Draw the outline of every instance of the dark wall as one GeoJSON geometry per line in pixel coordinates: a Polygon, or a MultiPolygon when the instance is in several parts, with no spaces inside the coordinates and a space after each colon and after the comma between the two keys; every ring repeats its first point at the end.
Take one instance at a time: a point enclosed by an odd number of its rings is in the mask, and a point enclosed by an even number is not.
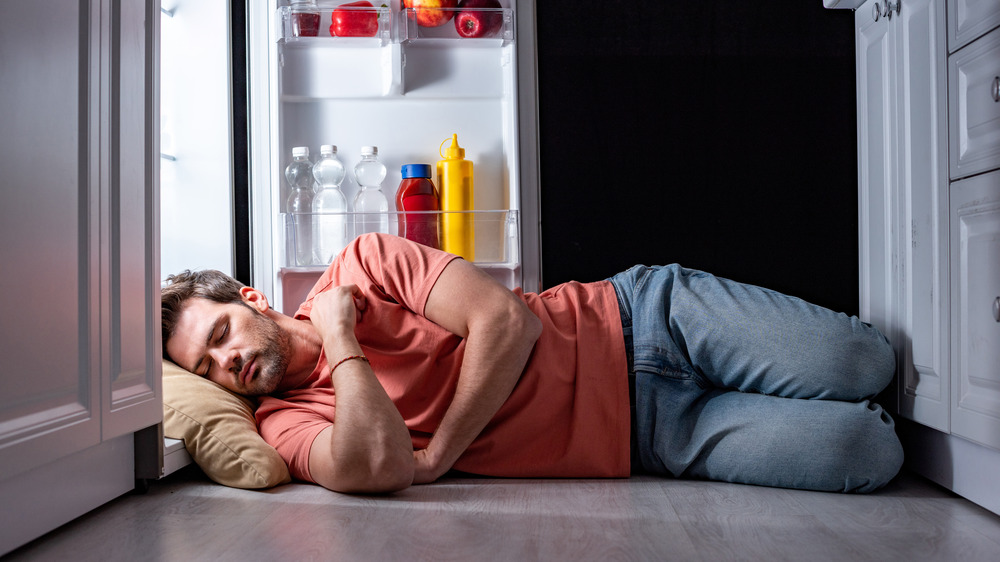
{"type": "Polygon", "coordinates": [[[598,4],[548,0],[537,3],[542,201],[543,286],[548,287],[567,280],[595,281],[637,263],[676,263],[789,293],[840,311],[858,313],[856,121],[853,12],[823,9],[821,0],[765,3],[725,0],[710,2],[651,2],[607,0],[598,4]]]}

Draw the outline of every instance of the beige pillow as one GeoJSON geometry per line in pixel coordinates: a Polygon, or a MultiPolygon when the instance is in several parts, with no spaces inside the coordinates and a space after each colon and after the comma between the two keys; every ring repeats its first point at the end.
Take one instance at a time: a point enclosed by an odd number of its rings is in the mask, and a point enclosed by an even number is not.
{"type": "Polygon", "coordinates": [[[230,392],[217,384],[189,372],[169,361],[163,360],[163,382],[164,436],[183,440],[186,448],[193,459],[212,480],[225,485],[240,488],[266,488],[289,482],[290,476],[286,465],[275,449],[265,442],[258,432],[253,412],[254,404],[248,399],[230,392]]]}

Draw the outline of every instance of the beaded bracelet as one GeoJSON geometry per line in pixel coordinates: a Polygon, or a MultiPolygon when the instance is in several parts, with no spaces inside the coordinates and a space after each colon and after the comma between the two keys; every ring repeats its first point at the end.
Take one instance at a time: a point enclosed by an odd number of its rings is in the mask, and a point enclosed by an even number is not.
{"type": "Polygon", "coordinates": [[[365,362],[370,364],[370,362],[366,356],[362,355],[352,355],[354,356],[349,356],[342,359],[331,368],[331,373],[337,369],[340,365],[348,361],[353,360],[361,360],[365,362]]]}

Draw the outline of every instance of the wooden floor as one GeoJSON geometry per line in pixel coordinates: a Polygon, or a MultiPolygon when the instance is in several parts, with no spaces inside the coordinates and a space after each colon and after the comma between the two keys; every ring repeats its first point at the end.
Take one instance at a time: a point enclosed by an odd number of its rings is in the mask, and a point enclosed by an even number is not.
{"type": "Polygon", "coordinates": [[[1000,517],[913,475],[905,473],[883,491],[867,496],[831,494],[641,477],[628,480],[514,480],[449,478],[433,485],[415,487],[387,498],[338,495],[313,485],[293,484],[262,492],[231,489],[210,482],[193,466],[153,485],[145,495],[127,495],[10,554],[8,560],[208,560],[213,561],[246,560],[457,560],[462,561],[521,560],[807,560],[1000,561],[1000,517]]]}

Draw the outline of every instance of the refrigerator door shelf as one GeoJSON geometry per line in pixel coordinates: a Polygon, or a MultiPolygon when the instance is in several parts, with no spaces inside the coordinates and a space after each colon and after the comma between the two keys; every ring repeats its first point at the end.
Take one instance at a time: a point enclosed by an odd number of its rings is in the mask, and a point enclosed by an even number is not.
{"type": "Polygon", "coordinates": [[[332,16],[333,12],[332,8],[321,7],[319,11],[319,28],[316,36],[296,36],[292,10],[289,6],[278,7],[277,15],[275,22],[277,27],[276,33],[279,43],[326,44],[360,46],[383,46],[388,44],[393,40],[392,33],[392,12],[388,7],[374,8],[338,8],[342,10],[358,12],[376,12],[378,27],[374,37],[341,37],[332,35],[332,16]]]}
{"type": "Polygon", "coordinates": [[[444,24],[432,27],[418,25],[418,9],[408,8],[400,11],[397,17],[397,40],[401,43],[430,40],[444,40],[449,43],[457,43],[467,47],[504,45],[514,41],[514,23],[513,10],[506,8],[452,8],[435,10],[448,18],[444,24]],[[472,16],[469,20],[477,20],[492,29],[485,29],[480,37],[462,37],[457,30],[464,21],[460,22],[457,18],[461,12],[472,16]]]}
{"type": "MultiPolygon", "coordinates": [[[[305,299],[326,268],[322,267],[313,267],[309,268],[281,268],[278,272],[278,277],[280,281],[281,302],[277,309],[284,314],[291,316],[295,313],[298,307],[305,299]]],[[[522,286],[522,273],[520,264],[476,264],[480,269],[487,273],[498,282],[512,290],[522,286]]]]}
{"type": "Polygon", "coordinates": [[[278,53],[279,72],[282,101],[291,101],[336,98],[382,98],[399,90],[394,85],[394,68],[397,64],[390,45],[366,44],[367,38],[341,42],[337,41],[289,41],[279,46],[278,53]]]}
{"type": "Polygon", "coordinates": [[[418,40],[401,45],[402,59],[402,74],[400,88],[403,94],[408,97],[433,98],[486,98],[501,99],[512,96],[516,85],[512,69],[513,45],[504,46],[497,42],[487,41],[479,44],[480,48],[463,48],[476,40],[418,40]],[[454,48],[460,44],[462,48],[454,48]]]}
{"type": "Polygon", "coordinates": [[[278,56],[281,101],[290,102],[353,98],[394,98],[400,96],[443,99],[482,98],[500,99],[512,95],[515,85],[511,71],[513,46],[489,45],[495,48],[456,48],[443,41],[420,41],[374,48],[363,45],[297,41],[279,45],[278,56]]]}
{"type": "MultiPolygon", "coordinates": [[[[523,285],[522,268],[518,251],[520,247],[520,228],[517,210],[490,210],[453,212],[429,211],[404,213],[388,212],[390,234],[398,235],[400,222],[404,214],[413,217],[436,217],[439,221],[445,216],[470,216],[474,225],[476,254],[474,264],[498,282],[513,290],[523,285]]],[[[280,282],[280,299],[274,305],[285,314],[292,315],[328,266],[320,263],[295,264],[296,225],[304,219],[314,224],[319,217],[340,219],[348,235],[348,240],[354,240],[354,224],[383,215],[379,213],[350,213],[282,213],[282,220],[286,231],[285,264],[276,274],[280,282]]]]}
{"type": "Polygon", "coordinates": [[[307,263],[296,262],[296,250],[299,241],[296,233],[301,230],[296,227],[305,223],[313,238],[315,230],[321,219],[328,220],[338,228],[342,228],[348,242],[364,232],[363,225],[375,223],[383,216],[388,217],[388,234],[402,235],[404,215],[412,221],[422,222],[430,218],[437,225],[440,233],[440,224],[446,217],[452,220],[467,220],[471,222],[475,238],[475,265],[483,267],[500,265],[508,269],[519,264],[520,230],[518,210],[477,210],[473,211],[436,211],[369,213],[281,213],[285,234],[284,267],[298,269],[325,269],[326,263],[317,263],[315,258],[307,263]]]}

